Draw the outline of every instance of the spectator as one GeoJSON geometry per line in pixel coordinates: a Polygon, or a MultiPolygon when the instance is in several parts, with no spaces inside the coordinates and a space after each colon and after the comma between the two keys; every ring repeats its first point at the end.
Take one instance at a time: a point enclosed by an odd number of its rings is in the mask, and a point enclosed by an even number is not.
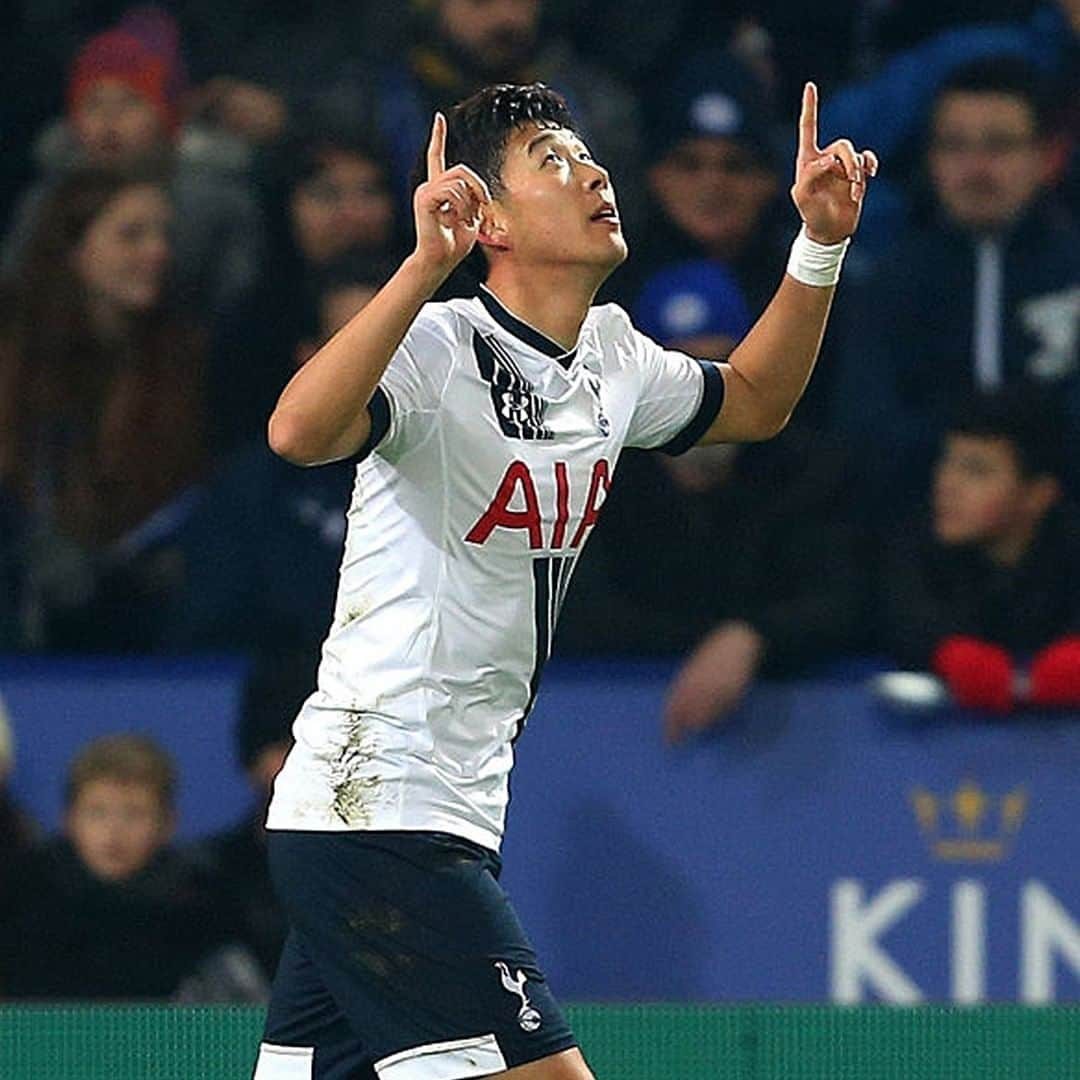
{"type": "Polygon", "coordinates": [[[1077,346],[1080,323],[1080,235],[1063,209],[1044,198],[1050,155],[1039,96],[1029,70],[1011,59],[981,62],[954,72],[941,91],[934,107],[927,161],[940,216],[933,225],[905,236],[853,294],[836,386],[836,420],[864,467],[865,499],[880,510],[911,506],[922,490],[948,411],[976,388],[989,388],[1018,379],[1041,383],[1068,401],[1073,457],[1080,448],[1080,375],[1077,346]]]}
{"type": "Polygon", "coordinates": [[[64,834],[36,849],[20,866],[0,924],[1,992],[6,997],[44,997],[66,999],[137,999],[170,997],[227,934],[207,883],[168,846],[174,825],[175,772],[171,759],[149,737],[121,735],[97,739],[82,750],[71,765],[67,782],[64,834]]]}
{"type": "Polygon", "coordinates": [[[683,350],[696,356],[725,359],[752,324],[746,302],[736,281],[721,263],[707,260],[671,264],[647,279],[639,296],[635,312],[637,327],[658,341],[679,341],[683,350]]]}
{"type": "Polygon", "coordinates": [[[301,6],[290,0],[235,0],[227,5],[211,0],[184,0],[179,15],[196,85],[191,98],[191,114],[200,134],[231,140],[241,151],[272,145],[317,107],[318,91],[329,75],[347,62],[383,62],[401,52],[412,21],[407,6],[399,0],[314,0],[301,6]]]}
{"type": "MultiPolygon", "coordinates": [[[[179,649],[232,649],[257,654],[306,649],[315,656],[332,610],[355,466],[351,461],[335,462],[313,469],[298,469],[270,452],[263,433],[236,453],[211,483],[206,498],[180,537],[186,573],[169,622],[168,644],[179,649]],[[282,566],[305,566],[304,575],[282,574],[282,566]]],[[[353,255],[328,266],[321,276],[320,327],[300,340],[293,339],[293,369],[305,361],[368,301],[390,274],[389,266],[353,255]]]]}
{"type": "Polygon", "coordinates": [[[115,28],[90,38],[75,57],[67,83],[67,117],[47,128],[36,149],[42,176],[19,200],[3,249],[4,276],[12,277],[23,263],[31,235],[48,194],[72,171],[88,167],[113,170],[153,166],[167,174],[176,209],[174,289],[180,302],[198,311],[211,310],[250,286],[262,256],[262,225],[254,199],[234,161],[216,161],[201,151],[207,144],[189,145],[182,140],[181,100],[187,83],[176,27],[171,18],[157,9],[145,8],[132,11],[115,28]]]}
{"type": "Polygon", "coordinates": [[[760,314],[784,272],[789,222],[780,230],[777,218],[780,186],[772,142],[772,124],[759,86],[731,55],[715,50],[691,56],[681,65],[673,83],[658,98],[650,126],[648,183],[653,203],[648,229],[638,242],[631,236],[631,262],[619,290],[633,302],[645,276],[670,262],[706,258],[722,262],[733,272],[755,317],[760,314]]]}
{"type": "Polygon", "coordinates": [[[173,212],[165,189],[152,176],[76,172],[63,181],[44,204],[23,270],[0,309],[0,482],[25,519],[22,645],[65,650],[125,650],[151,646],[161,597],[171,584],[166,541],[185,511],[204,464],[202,350],[198,335],[170,315],[163,298],[170,257],[169,229],[173,212]]]}
{"type": "MultiPolygon", "coordinates": [[[[877,13],[885,16],[879,29],[885,31],[887,23],[909,22],[908,33],[896,37],[888,33],[878,38],[877,47],[900,46],[906,50],[892,57],[879,70],[867,69],[868,78],[840,88],[823,101],[820,126],[826,139],[841,131],[857,143],[869,137],[887,168],[875,183],[875,192],[860,221],[860,243],[846,263],[845,275],[864,272],[908,230],[916,218],[920,149],[936,98],[952,74],[976,61],[1007,56],[1029,63],[1052,85],[1059,103],[1075,102],[1076,54],[1080,44],[1080,7],[1072,0],[1052,0],[1008,10],[1011,0],[989,5],[979,3],[980,19],[961,26],[947,7],[929,18],[925,11],[901,5],[877,13]],[[935,36],[916,41],[930,32],[935,36]]],[[[1058,126],[1067,127],[1068,119],[1063,117],[1058,126]]]]}
{"type": "MultiPolygon", "coordinates": [[[[559,652],[572,655],[679,655],[684,658],[669,692],[664,721],[668,741],[678,741],[721,720],[735,708],[758,677],[786,677],[805,673],[813,664],[843,656],[859,647],[866,588],[858,534],[850,507],[843,455],[807,430],[791,426],[767,443],[696,448],[679,457],[633,452],[625,454],[588,552],[577,570],[557,638],[559,652]]],[[[687,351],[712,341],[724,351],[748,329],[745,306],[729,279],[707,263],[663,273],[645,289],[636,322],[657,332],[667,346],[687,351]]]]}
{"type": "Polygon", "coordinates": [[[261,171],[269,229],[271,255],[254,287],[227,307],[215,322],[211,351],[211,425],[214,448],[219,455],[255,438],[264,439],[267,417],[295,365],[294,351],[297,341],[319,336],[319,277],[330,263],[353,252],[369,261],[397,258],[404,241],[392,194],[389,166],[380,148],[371,141],[320,131],[294,134],[263,156],[261,171]]]}
{"type": "Polygon", "coordinates": [[[255,798],[251,813],[237,824],[202,841],[196,849],[196,857],[214,880],[240,931],[240,939],[257,961],[267,988],[274,974],[287,931],[287,923],[272,886],[267,859],[265,818],[274,780],[291,745],[291,725],[301,705],[315,684],[315,654],[306,649],[288,654],[277,653],[264,656],[249,678],[236,731],[237,755],[250,782],[255,798]]]}
{"type": "Polygon", "coordinates": [[[640,221],[642,205],[638,184],[639,138],[636,101],[620,84],[576,55],[565,40],[548,32],[543,24],[544,0],[414,0],[419,38],[402,62],[344,68],[322,98],[324,115],[336,117],[341,124],[358,115],[369,116],[391,151],[403,206],[409,205],[408,177],[427,142],[434,110],[444,111],[482,86],[502,82],[522,83],[540,80],[564,94],[593,154],[611,170],[624,222],[640,221]]]}
{"type": "Polygon", "coordinates": [[[894,531],[881,581],[884,645],[906,666],[935,669],[945,680],[959,704],[1005,711],[1024,701],[1040,705],[1080,705],[1080,517],[1074,505],[1063,497],[1061,481],[1063,463],[1060,424],[1049,406],[1030,387],[978,393],[949,424],[935,470],[930,522],[911,529],[903,525],[894,531]]]}

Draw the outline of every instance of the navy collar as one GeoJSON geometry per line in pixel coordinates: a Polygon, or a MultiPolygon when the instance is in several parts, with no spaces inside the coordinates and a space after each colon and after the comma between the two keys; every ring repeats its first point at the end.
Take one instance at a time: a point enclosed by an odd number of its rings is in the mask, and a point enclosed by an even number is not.
{"type": "Polygon", "coordinates": [[[576,355],[577,349],[566,350],[558,343],[511,313],[485,285],[481,284],[478,294],[479,299],[491,317],[506,331],[527,345],[556,361],[565,369],[569,369],[576,355]]]}

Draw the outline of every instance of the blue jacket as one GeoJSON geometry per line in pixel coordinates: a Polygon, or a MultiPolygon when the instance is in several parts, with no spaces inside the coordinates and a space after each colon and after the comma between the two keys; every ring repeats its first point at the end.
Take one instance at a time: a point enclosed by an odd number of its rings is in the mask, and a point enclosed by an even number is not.
{"type": "MultiPolygon", "coordinates": [[[[940,224],[903,237],[864,282],[848,283],[839,311],[833,414],[836,426],[863,467],[868,497],[894,508],[925,493],[931,464],[950,414],[976,385],[974,349],[976,237],[940,224]]],[[[1057,388],[1068,413],[1071,447],[1080,447],[1080,361],[1076,352],[1080,327],[1080,231],[1064,213],[1039,204],[999,239],[1003,275],[1000,312],[1002,383],[1030,379],[1057,388]]]]}

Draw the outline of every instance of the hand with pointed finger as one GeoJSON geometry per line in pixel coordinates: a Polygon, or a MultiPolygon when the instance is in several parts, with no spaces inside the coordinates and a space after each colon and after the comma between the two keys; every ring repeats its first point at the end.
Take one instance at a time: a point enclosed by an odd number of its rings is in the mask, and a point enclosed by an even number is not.
{"type": "Polygon", "coordinates": [[[804,88],[800,118],[794,183],[791,189],[791,195],[811,239],[823,244],[835,244],[852,235],[857,227],[868,182],[878,172],[878,159],[872,150],[857,151],[849,139],[838,139],[822,149],[817,146],[818,93],[816,85],[810,81],[804,88]]]}
{"type": "Polygon", "coordinates": [[[427,178],[414,192],[413,205],[417,239],[415,256],[434,272],[445,278],[472,250],[479,232],[482,207],[491,201],[490,193],[483,179],[465,164],[458,164],[447,169],[445,158],[447,123],[442,113],[436,113],[427,152],[427,178]]]}

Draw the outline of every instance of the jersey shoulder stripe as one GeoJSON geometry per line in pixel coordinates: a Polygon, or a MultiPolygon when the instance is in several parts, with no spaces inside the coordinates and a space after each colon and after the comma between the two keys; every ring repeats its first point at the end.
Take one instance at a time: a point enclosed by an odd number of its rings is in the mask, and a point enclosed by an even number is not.
{"type": "Polygon", "coordinates": [[[718,415],[723,404],[725,390],[723,377],[717,364],[710,361],[698,360],[704,381],[704,389],[698,411],[681,432],[657,449],[671,456],[677,456],[692,448],[702,437],[718,415]]]}

